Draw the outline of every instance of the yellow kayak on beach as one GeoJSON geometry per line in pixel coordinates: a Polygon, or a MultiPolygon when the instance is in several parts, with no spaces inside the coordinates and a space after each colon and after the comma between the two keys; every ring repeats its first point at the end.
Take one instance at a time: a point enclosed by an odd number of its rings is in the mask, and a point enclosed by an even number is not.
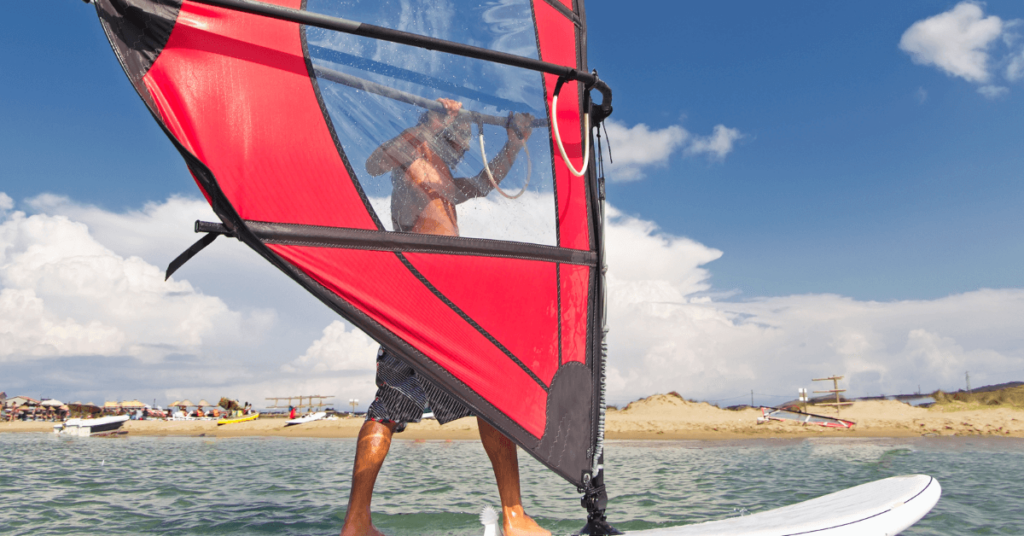
{"type": "Polygon", "coordinates": [[[217,423],[218,426],[228,424],[238,423],[250,421],[258,419],[260,413],[255,413],[255,414],[239,417],[223,419],[218,420],[217,423]]]}

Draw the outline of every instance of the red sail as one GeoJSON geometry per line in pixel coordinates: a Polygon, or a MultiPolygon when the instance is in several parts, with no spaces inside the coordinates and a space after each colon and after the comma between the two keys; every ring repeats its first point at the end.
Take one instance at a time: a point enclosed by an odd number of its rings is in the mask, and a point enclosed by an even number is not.
{"type": "MultiPolygon", "coordinates": [[[[359,327],[571,482],[582,485],[598,451],[601,377],[601,282],[598,268],[599,213],[592,169],[579,178],[569,172],[553,140],[550,123],[557,119],[567,157],[578,167],[583,160],[582,88],[570,81],[561,89],[557,115],[550,108],[557,77],[368,39],[344,36],[294,23],[183,0],[95,0],[103,27],[129,79],[186,161],[200,188],[229,230],[354,325],[359,327]],[[369,153],[424,118],[422,108],[392,100],[392,93],[367,92],[366,87],[388,87],[394,94],[452,98],[492,119],[513,112],[530,113],[538,126],[508,171],[501,188],[509,193],[526,190],[524,197],[506,200],[493,191],[457,207],[460,236],[414,234],[402,228],[392,181],[367,173],[369,153]],[[356,88],[347,79],[370,83],[356,88]]],[[[483,40],[507,51],[587,72],[582,1],[527,0],[504,11],[466,0],[457,3],[464,19],[410,28],[473,44],[483,40]]],[[[500,152],[507,131],[493,122],[475,126],[472,148],[450,172],[473,175],[500,152]],[[491,142],[476,146],[477,130],[491,142]]],[[[347,17],[338,1],[267,0],[280,6],[347,17]]],[[[382,26],[410,18],[382,11],[362,14],[382,26]]]]}

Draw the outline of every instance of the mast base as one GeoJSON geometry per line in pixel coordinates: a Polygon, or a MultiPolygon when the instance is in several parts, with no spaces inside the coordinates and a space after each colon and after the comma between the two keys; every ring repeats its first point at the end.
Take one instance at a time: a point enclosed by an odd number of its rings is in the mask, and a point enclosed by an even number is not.
{"type": "Polygon", "coordinates": [[[579,490],[584,494],[581,500],[581,504],[587,511],[587,524],[579,531],[572,536],[588,535],[593,536],[604,536],[621,535],[625,533],[613,527],[608,523],[604,512],[607,506],[607,494],[603,479],[603,475],[600,471],[597,477],[584,479],[585,487],[579,490]]]}
{"type": "Polygon", "coordinates": [[[603,514],[600,514],[594,518],[588,518],[587,524],[579,531],[572,535],[575,536],[589,535],[594,536],[620,535],[625,534],[609,524],[603,514]]]}

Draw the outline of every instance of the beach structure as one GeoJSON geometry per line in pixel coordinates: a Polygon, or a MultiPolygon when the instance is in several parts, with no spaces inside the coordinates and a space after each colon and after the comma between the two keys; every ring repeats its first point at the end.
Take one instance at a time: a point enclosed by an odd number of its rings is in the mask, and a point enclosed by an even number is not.
{"type": "Polygon", "coordinates": [[[299,396],[277,397],[267,397],[266,400],[273,401],[273,405],[267,406],[267,409],[287,409],[294,407],[300,410],[307,409],[311,411],[315,407],[319,413],[322,409],[326,400],[335,398],[333,395],[328,396],[322,395],[301,395],[299,396]],[[288,401],[282,404],[282,400],[288,401]]]}
{"type": "Polygon", "coordinates": [[[840,394],[846,391],[845,389],[838,389],[838,381],[843,379],[845,376],[838,376],[834,375],[826,378],[816,379],[811,380],[816,382],[821,381],[833,381],[833,389],[829,390],[813,391],[815,393],[830,393],[835,395],[835,402],[826,402],[816,403],[815,405],[835,407],[838,416],[840,412],[840,407],[852,405],[852,402],[846,402],[842,401],[840,394]]]}
{"type": "Polygon", "coordinates": [[[7,419],[18,419],[36,421],[41,421],[61,419],[65,418],[69,408],[62,402],[55,399],[45,399],[38,401],[30,397],[24,396],[17,396],[12,398],[7,399],[4,405],[7,419]]]}
{"type": "Polygon", "coordinates": [[[7,399],[6,403],[8,407],[34,406],[40,402],[30,397],[20,395],[7,399]]]}
{"type": "Polygon", "coordinates": [[[94,415],[102,412],[102,408],[91,402],[85,403],[78,401],[71,403],[68,406],[72,416],[76,416],[81,417],[87,415],[94,415]]]}
{"type": "Polygon", "coordinates": [[[8,399],[5,404],[7,411],[7,418],[11,420],[16,419],[28,419],[33,420],[35,419],[39,402],[33,398],[19,395],[8,399]]]}
{"type": "Polygon", "coordinates": [[[121,402],[120,407],[124,410],[135,410],[144,409],[149,407],[148,405],[136,399],[134,400],[121,402]]]}

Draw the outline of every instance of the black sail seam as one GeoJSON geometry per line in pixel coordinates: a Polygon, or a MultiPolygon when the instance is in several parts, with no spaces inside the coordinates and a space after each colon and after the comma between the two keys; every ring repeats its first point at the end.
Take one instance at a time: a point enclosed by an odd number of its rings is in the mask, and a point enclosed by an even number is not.
{"type": "Polygon", "coordinates": [[[441,292],[424,276],[420,273],[402,253],[396,253],[399,259],[406,267],[425,287],[454,312],[469,324],[517,365],[528,375],[547,393],[549,388],[546,384],[517,357],[481,326],[441,292]]]}
{"type": "Polygon", "coordinates": [[[562,318],[563,312],[562,307],[561,284],[561,265],[556,263],[555,278],[557,301],[557,315],[558,323],[557,327],[558,331],[557,335],[558,345],[558,365],[560,369],[563,364],[563,345],[562,322],[562,318]]]}
{"type": "Polygon", "coordinates": [[[576,14],[558,0],[543,0],[549,5],[558,11],[564,16],[572,21],[577,27],[581,26],[581,20],[576,14]]]}
{"type": "MultiPolygon", "coordinates": [[[[552,183],[553,191],[554,217],[556,240],[556,245],[561,246],[561,234],[560,223],[558,175],[556,161],[556,157],[557,153],[551,128],[547,128],[547,136],[552,157],[551,162],[552,183]]],[[[556,116],[552,112],[551,106],[547,96],[545,73],[538,73],[540,79],[540,83],[545,109],[550,122],[556,120],[556,116]]],[[[537,48],[538,59],[543,60],[540,43],[540,33],[536,11],[535,0],[531,2],[531,9],[534,26],[535,43],[537,48]]]]}
{"type": "Polygon", "coordinates": [[[518,439],[519,443],[525,447],[527,437],[537,441],[535,436],[502,412],[498,408],[468,387],[464,382],[368,315],[333,292],[299,268],[283,259],[263,244],[256,245],[248,244],[262,254],[276,266],[309,290],[326,305],[350,322],[364,331],[379,343],[394,351],[398,351],[403,360],[418,369],[429,369],[437,376],[447,378],[456,385],[458,392],[439,385],[442,389],[466,402],[477,412],[484,406],[488,406],[501,416],[501,423],[490,423],[503,432],[510,429],[519,433],[506,434],[518,439]],[[420,359],[410,359],[411,355],[420,359]]]}
{"type": "MultiPolygon", "coordinates": [[[[378,230],[384,230],[383,226],[371,204],[354,171],[341,144],[320,89],[316,73],[309,53],[306,32],[307,26],[300,25],[300,37],[304,60],[310,80],[316,99],[333,142],[352,183],[364,206],[378,230]]],[[[306,11],[306,0],[302,0],[301,10],[306,11]]]]}

